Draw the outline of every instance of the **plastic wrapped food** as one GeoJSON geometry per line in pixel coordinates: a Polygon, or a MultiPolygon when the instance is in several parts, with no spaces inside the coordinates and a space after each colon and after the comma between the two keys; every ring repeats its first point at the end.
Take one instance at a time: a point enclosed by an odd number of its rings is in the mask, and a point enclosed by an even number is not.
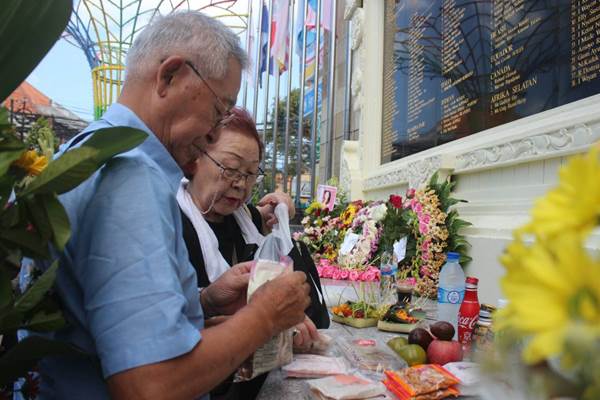
{"type": "Polygon", "coordinates": [[[308,382],[314,396],[318,399],[332,399],[339,400],[362,399],[367,399],[382,396],[385,392],[385,387],[380,383],[369,380],[368,379],[352,375],[339,375],[330,377],[314,380],[308,382]]]}
{"type": "Polygon", "coordinates": [[[348,366],[345,360],[341,357],[332,357],[310,354],[301,354],[295,356],[292,362],[282,367],[283,372],[289,377],[304,378],[318,378],[333,375],[343,374],[347,373],[348,366]]]}
{"type": "MultiPolygon", "coordinates": [[[[288,223],[289,219],[286,204],[280,204],[275,208],[275,213],[280,223],[274,226],[271,234],[267,236],[257,251],[255,258],[256,262],[251,271],[247,295],[249,301],[252,295],[260,286],[284,273],[291,273],[293,269],[292,261],[287,255],[293,245],[290,238],[288,223]]],[[[291,329],[275,335],[272,339],[256,350],[254,354],[247,359],[238,370],[234,378],[235,382],[249,380],[261,374],[291,362],[293,342],[291,329]]]]}
{"type": "Polygon", "coordinates": [[[342,338],[337,343],[344,356],[349,360],[351,364],[360,370],[367,373],[382,374],[385,370],[394,369],[400,369],[408,366],[404,361],[391,352],[385,347],[380,346],[375,340],[369,339],[364,339],[342,338]]]}
{"type": "Polygon", "coordinates": [[[397,371],[385,371],[386,379],[385,383],[386,387],[402,400],[417,399],[421,400],[429,399],[433,400],[459,394],[458,390],[452,387],[460,383],[460,380],[439,365],[429,364],[425,364],[412,367],[397,371]]]}

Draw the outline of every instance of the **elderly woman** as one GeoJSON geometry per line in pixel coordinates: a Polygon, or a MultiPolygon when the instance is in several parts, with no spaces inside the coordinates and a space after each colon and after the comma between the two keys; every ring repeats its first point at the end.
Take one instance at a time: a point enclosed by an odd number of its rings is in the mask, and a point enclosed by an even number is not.
{"type": "MultiPolygon", "coordinates": [[[[190,180],[182,182],[177,197],[182,213],[184,236],[191,262],[197,271],[198,287],[206,287],[234,264],[252,259],[256,250],[271,226],[275,223],[274,208],[278,202],[287,202],[289,211],[293,212],[292,200],[284,193],[273,193],[264,197],[257,207],[245,204],[251,195],[253,186],[264,177],[259,165],[263,156],[263,146],[251,116],[242,108],[233,108],[230,117],[219,127],[220,133],[218,141],[207,146],[205,150],[186,173],[190,180]]],[[[311,306],[305,310],[307,317],[303,323],[296,326],[294,345],[296,349],[305,349],[318,337],[316,329],[329,327],[329,319],[322,297],[318,275],[306,246],[301,243],[296,243],[289,255],[294,260],[294,269],[305,271],[311,284],[311,306]]],[[[244,388],[228,398],[254,398],[263,381],[259,379],[244,388]]]]}

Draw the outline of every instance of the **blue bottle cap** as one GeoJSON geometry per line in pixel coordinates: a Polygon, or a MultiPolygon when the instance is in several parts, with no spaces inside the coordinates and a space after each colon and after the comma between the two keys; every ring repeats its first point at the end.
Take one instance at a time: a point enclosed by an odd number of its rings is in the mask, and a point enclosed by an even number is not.
{"type": "Polygon", "coordinates": [[[448,252],[447,255],[447,261],[451,262],[454,261],[459,261],[459,257],[460,257],[459,253],[453,252],[448,252]]]}

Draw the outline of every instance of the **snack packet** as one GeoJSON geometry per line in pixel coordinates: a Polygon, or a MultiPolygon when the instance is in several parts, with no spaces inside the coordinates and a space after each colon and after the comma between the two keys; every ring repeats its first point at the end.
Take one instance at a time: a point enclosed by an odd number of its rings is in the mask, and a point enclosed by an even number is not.
{"type": "Polygon", "coordinates": [[[348,400],[353,399],[367,399],[385,394],[385,387],[379,383],[354,375],[338,375],[314,380],[308,382],[315,398],[322,399],[348,400]]]}
{"type": "Polygon", "coordinates": [[[350,362],[354,366],[363,372],[368,374],[379,375],[380,378],[385,370],[401,369],[407,366],[405,362],[394,354],[388,351],[386,347],[379,346],[376,340],[370,339],[342,338],[336,343],[344,355],[350,362]]]}
{"type": "MultiPolygon", "coordinates": [[[[256,262],[251,270],[247,297],[249,302],[252,295],[260,286],[284,273],[291,273],[293,269],[292,261],[287,255],[293,246],[289,232],[289,218],[286,204],[278,204],[274,211],[279,223],[274,226],[271,233],[267,236],[257,251],[255,257],[256,262]]],[[[238,370],[234,378],[234,382],[250,380],[259,375],[291,362],[293,344],[292,329],[276,334],[272,339],[256,350],[254,354],[247,359],[238,370]]]]}
{"type": "Polygon", "coordinates": [[[348,371],[348,366],[343,357],[332,357],[310,354],[301,354],[295,356],[292,362],[282,367],[283,372],[286,373],[287,377],[304,378],[320,378],[326,376],[344,374],[348,371]]]}
{"type": "Polygon", "coordinates": [[[424,364],[396,371],[385,371],[386,379],[384,383],[386,387],[402,400],[423,399],[430,399],[432,400],[452,395],[457,396],[459,393],[457,389],[453,388],[447,393],[448,389],[460,383],[460,380],[439,365],[431,364],[424,364]]]}

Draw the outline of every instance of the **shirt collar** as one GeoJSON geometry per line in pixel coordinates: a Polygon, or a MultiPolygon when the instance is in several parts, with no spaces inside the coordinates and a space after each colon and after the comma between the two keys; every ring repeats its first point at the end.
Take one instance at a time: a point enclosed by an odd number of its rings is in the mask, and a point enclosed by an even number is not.
{"type": "Polygon", "coordinates": [[[102,117],[110,126],[126,126],[142,130],[148,134],[148,138],[137,148],[143,152],[156,163],[166,175],[172,190],[176,192],[183,177],[183,172],[174,159],[157,137],[135,113],[125,105],[118,103],[113,103],[107,110],[102,117]]]}

